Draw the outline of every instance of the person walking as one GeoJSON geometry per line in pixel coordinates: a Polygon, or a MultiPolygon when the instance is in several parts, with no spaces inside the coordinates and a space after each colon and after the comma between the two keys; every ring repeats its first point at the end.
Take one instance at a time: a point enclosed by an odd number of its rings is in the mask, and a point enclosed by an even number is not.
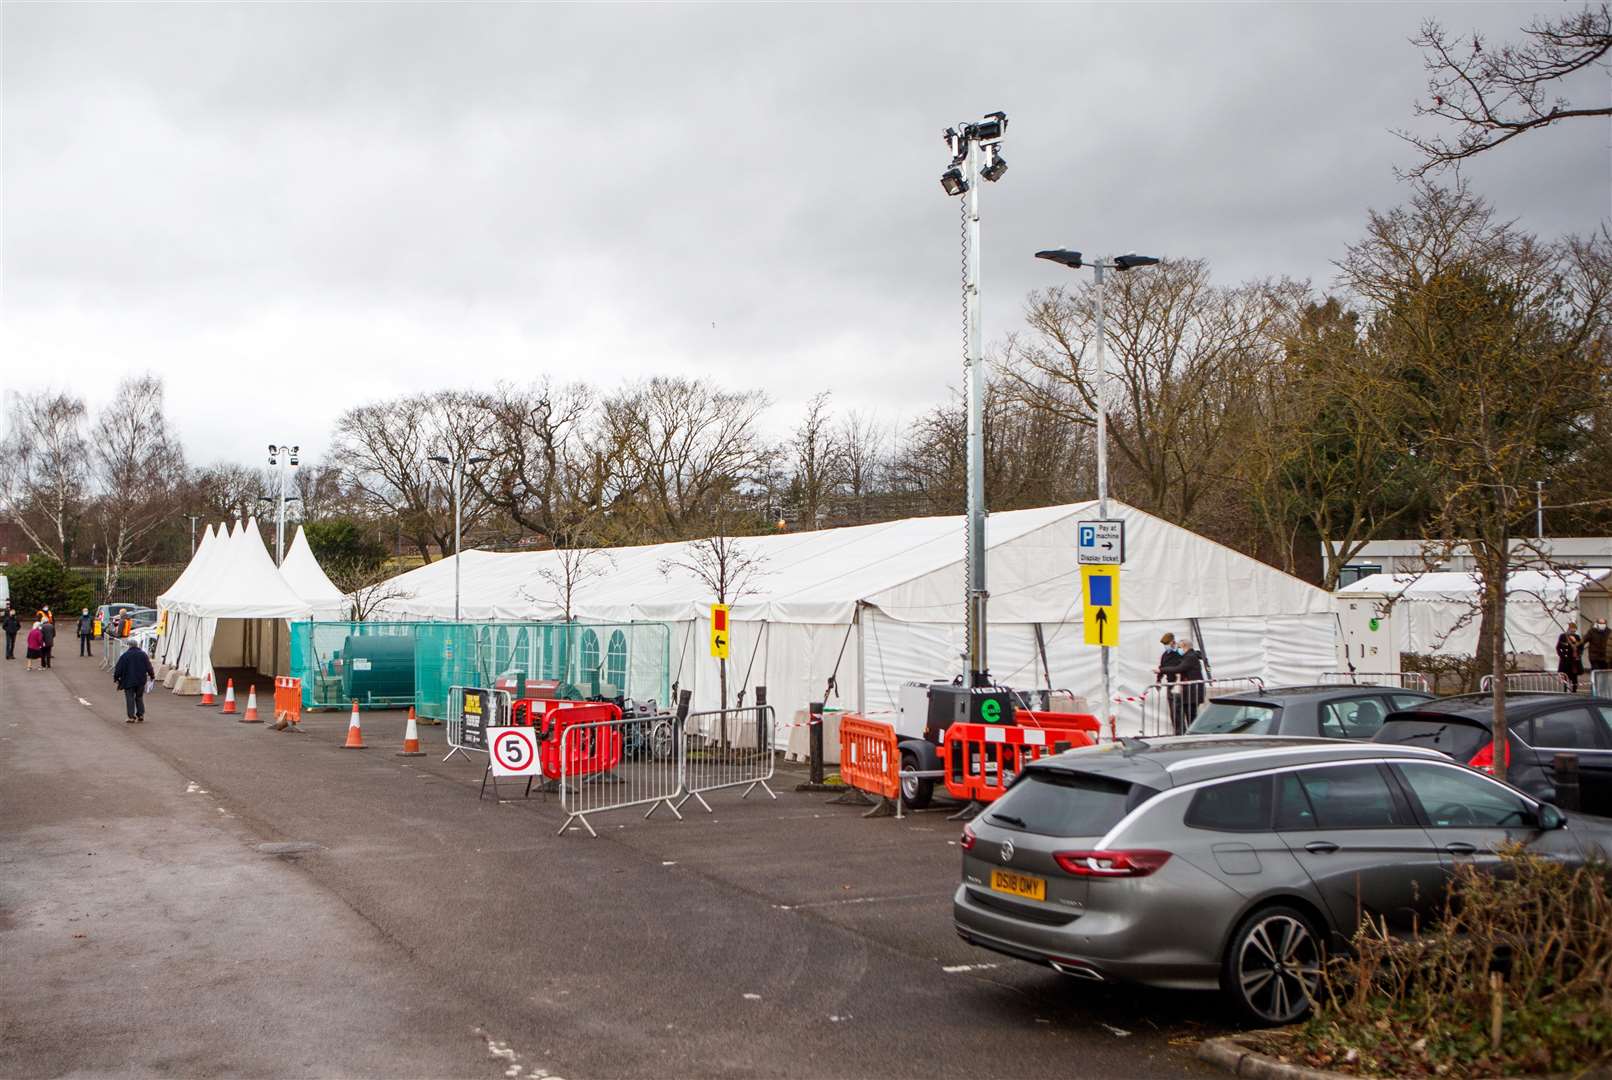
{"type": "Polygon", "coordinates": [[[15,641],[22,624],[15,610],[8,604],[3,615],[0,619],[0,630],[3,630],[5,638],[5,660],[14,660],[15,641]]]}
{"type": "Polygon", "coordinates": [[[25,640],[26,652],[25,670],[33,671],[33,660],[42,658],[44,649],[44,641],[40,623],[34,622],[25,640]]]}
{"type": "Polygon", "coordinates": [[[148,656],[137,644],[131,643],[114,667],[113,676],[115,685],[124,691],[127,716],[126,723],[144,722],[144,695],[148,683],[155,675],[154,669],[148,656]]]}
{"type": "Polygon", "coordinates": [[[1612,632],[1605,617],[1600,617],[1584,636],[1586,645],[1585,654],[1591,671],[1607,669],[1612,666],[1612,632]]]}
{"type": "Polygon", "coordinates": [[[1582,656],[1585,646],[1585,641],[1577,632],[1576,622],[1570,622],[1564,632],[1559,636],[1556,648],[1558,659],[1558,672],[1566,678],[1572,692],[1576,693],[1578,689],[1578,680],[1583,671],[1582,656]]]}
{"type": "Polygon", "coordinates": [[[1193,647],[1191,639],[1177,636],[1175,643],[1178,653],[1173,659],[1161,664],[1161,673],[1167,677],[1172,675],[1181,686],[1181,714],[1177,721],[1179,732],[1184,732],[1195,718],[1204,699],[1204,655],[1193,647]]]}
{"type": "Polygon", "coordinates": [[[83,608],[78,621],[77,632],[80,643],[80,657],[89,657],[93,655],[91,645],[94,622],[88,608],[83,608]]]}
{"type": "Polygon", "coordinates": [[[54,621],[47,619],[40,627],[43,640],[42,667],[47,669],[51,667],[54,642],[56,635],[56,627],[54,621]]]}

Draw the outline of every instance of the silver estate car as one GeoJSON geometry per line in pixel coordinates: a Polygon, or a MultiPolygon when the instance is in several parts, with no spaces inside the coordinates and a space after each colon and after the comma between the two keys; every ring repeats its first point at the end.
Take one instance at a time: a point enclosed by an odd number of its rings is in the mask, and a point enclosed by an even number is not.
{"type": "Polygon", "coordinates": [[[1606,857],[1612,850],[1612,822],[1575,816],[1571,822],[1558,810],[1436,752],[1414,747],[1300,738],[1191,736],[1119,742],[1075,750],[1037,761],[963,832],[962,881],[953,897],[955,930],[969,943],[1092,981],[1123,980],[1163,987],[1223,990],[1252,1021],[1287,1024],[1307,1013],[1325,947],[1345,941],[1366,913],[1402,931],[1438,912],[1447,873],[1456,862],[1494,862],[1496,849],[1509,841],[1569,862],[1606,857]]]}

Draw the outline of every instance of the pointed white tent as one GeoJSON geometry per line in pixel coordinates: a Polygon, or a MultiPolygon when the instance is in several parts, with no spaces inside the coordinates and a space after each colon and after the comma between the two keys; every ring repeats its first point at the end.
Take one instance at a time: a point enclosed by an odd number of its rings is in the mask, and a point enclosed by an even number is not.
{"type": "MultiPolygon", "coordinates": [[[[736,549],[762,562],[751,593],[731,602],[729,690],[765,684],[782,718],[824,695],[831,675],[840,691],[835,704],[872,709],[895,708],[902,682],[960,675],[963,663],[963,517],[906,519],[865,526],[733,540],[736,549]]],[[[1114,684],[1117,697],[1135,696],[1153,681],[1163,630],[1186,634],[1201,642],[1217,678],[1258,676],[1270,683],[1307,681],[1334,666],[1335,618],[1328,592],[1137,509],[1111,502],[1111,515],[1126,522],[1127,561],[1121,579],[1121,623],[1114,684]]],[[[1096,505],[1087,503],[992,514],[988,521],[989,669],[995,679],[1013,686],[1068,688],[1097,704],[1100,698],[1100,651],[1084,644],[1076,546],[1078,523],[1096,516],[1096,505]]],[[[600,551],[593,566],[605,572],[577,586],[572,613],[581,620],[670,623],[672,678],[695,693],[696,709],[717,707],[717,662],[708,656],[710,593],[688,569],[689,545],[679,543],[600,551]]],[[[551,581],[561,556],[555,552],[501,554],[473,551],[462,556],[461,607],[465,621],[553,619],[564,617],[551,581]]],[[[451,557],[399,576],[376,618],[453,619],[455,573],[451,557]]],[[[1141,722],[1136,708],[1119,707],[1120,728],[1141,722]]]]}
{"type": "Polygon", "coordinates": [[[226,538],[225,525],[211,526],[204,527],[203,534],[191,559],[180,575],[157,600],[160,623],[164,628],[157,654],[158,662],[165,665],[173,663],[184,632],[184,619],[175,611],[175,606],[205,573],[207,564],[217,555],[226,538]]]}
{"type": "Polygon", "coordinates": [[[282,576],[295,592],[314,609],[314,618],[336,620],[346,618],[351,605],[347,597],[332,583],[319,564],[306,538],[303,528],[299,525],[292,543],[286,553],[279,569],[282,576]]]}

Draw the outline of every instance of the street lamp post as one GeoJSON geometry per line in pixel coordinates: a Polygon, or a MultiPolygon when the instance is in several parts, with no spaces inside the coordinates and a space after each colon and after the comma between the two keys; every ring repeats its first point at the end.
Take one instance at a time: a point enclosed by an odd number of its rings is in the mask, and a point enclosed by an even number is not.
{"type": "MultiPolygon", "coordinates": [[[[1091,265],[1095,275],[1095,338],[1097,377],[1096,398],[1096,440],[1098,507],[1099,518],[1107,520],[1108,512],[1107,427],[1108,377],[1106,358],[1105,287],[1105,272],[1110,269],[1120,272],[1158,264],[1158,258],[1133,254],[1120,255],[1107,260],[1100,257],[1089,262],[1084,261],[1081,252],[1065,249],[1037,251],[1036,256],[1076,270],[1091,265]]],[[[1103,695],[1103,707],[1106,714],[1112,710],[1112,696],[1110,646],[1101,647],[1103,695]]]]}
{"type": "Polygon", "coordinates": [[[430,460],[450,467],[452,475],[452,488],[454,508],[454,577],[455,585],[454,622],[460,621],[461,577],[460,559],[462,514],[462,483],[464,472],[467,466],[485,462],[491,459],[483,456],[453,459],[438,455],[431,455],[430,460]]]}
{"type": "Polygon", "coordinates": [[[283,562],[284,550],[285,513],[287,478],[290,469],[298,466],[299,447],[278,445],[271,443],[269,447],[269,463],[271,467],[277,467],[276,524],[276,566],[283,562]]]}
{"type": "Polygon", "coordinates": [[[963,206],[966,236],[964,297],[967,332],[966,357],[966,452],[967,490],[965,624],[970,686],[990,686],[987,650],[987,592],[985,565],[985,518],[983,436],[984,367],[981,348],[980,309],[980,255],[979,180],[998,181],[1008,168],[999,148],[1008,122],[1003,112],[994,112],[980,120],[948,128],[942,136],[954,155],[946,172],[940,177],[943,190],[949,195],[966,197],[963,206]]]}

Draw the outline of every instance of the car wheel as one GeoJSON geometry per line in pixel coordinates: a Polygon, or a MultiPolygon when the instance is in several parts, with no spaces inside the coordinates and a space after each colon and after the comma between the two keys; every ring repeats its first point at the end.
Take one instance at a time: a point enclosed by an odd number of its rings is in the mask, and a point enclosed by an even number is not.
{"type": "MultiPolygon", "coordinates": [[[[900,782],[902,798],[906,805],[914,809],[923,809],[930,805],[933,793],[933,781],[914,777],[902,777],[900,782]]],[[[901,755],[901,771],[917,771],[919,767],[917,756],[912,750],[902,750],[901,755]]]]}
{"type": "Polygon", "coordinates": [[[1325,950],[1318,931],[1309,917],[1291,907],[1273,906],[1254,912],[1240,924],[1233,936],[1222,966],[1222,986],[1245,1016],[1263,1025],[1290,1024],[1308,1013],[1318,989],[1325,950]]]}

